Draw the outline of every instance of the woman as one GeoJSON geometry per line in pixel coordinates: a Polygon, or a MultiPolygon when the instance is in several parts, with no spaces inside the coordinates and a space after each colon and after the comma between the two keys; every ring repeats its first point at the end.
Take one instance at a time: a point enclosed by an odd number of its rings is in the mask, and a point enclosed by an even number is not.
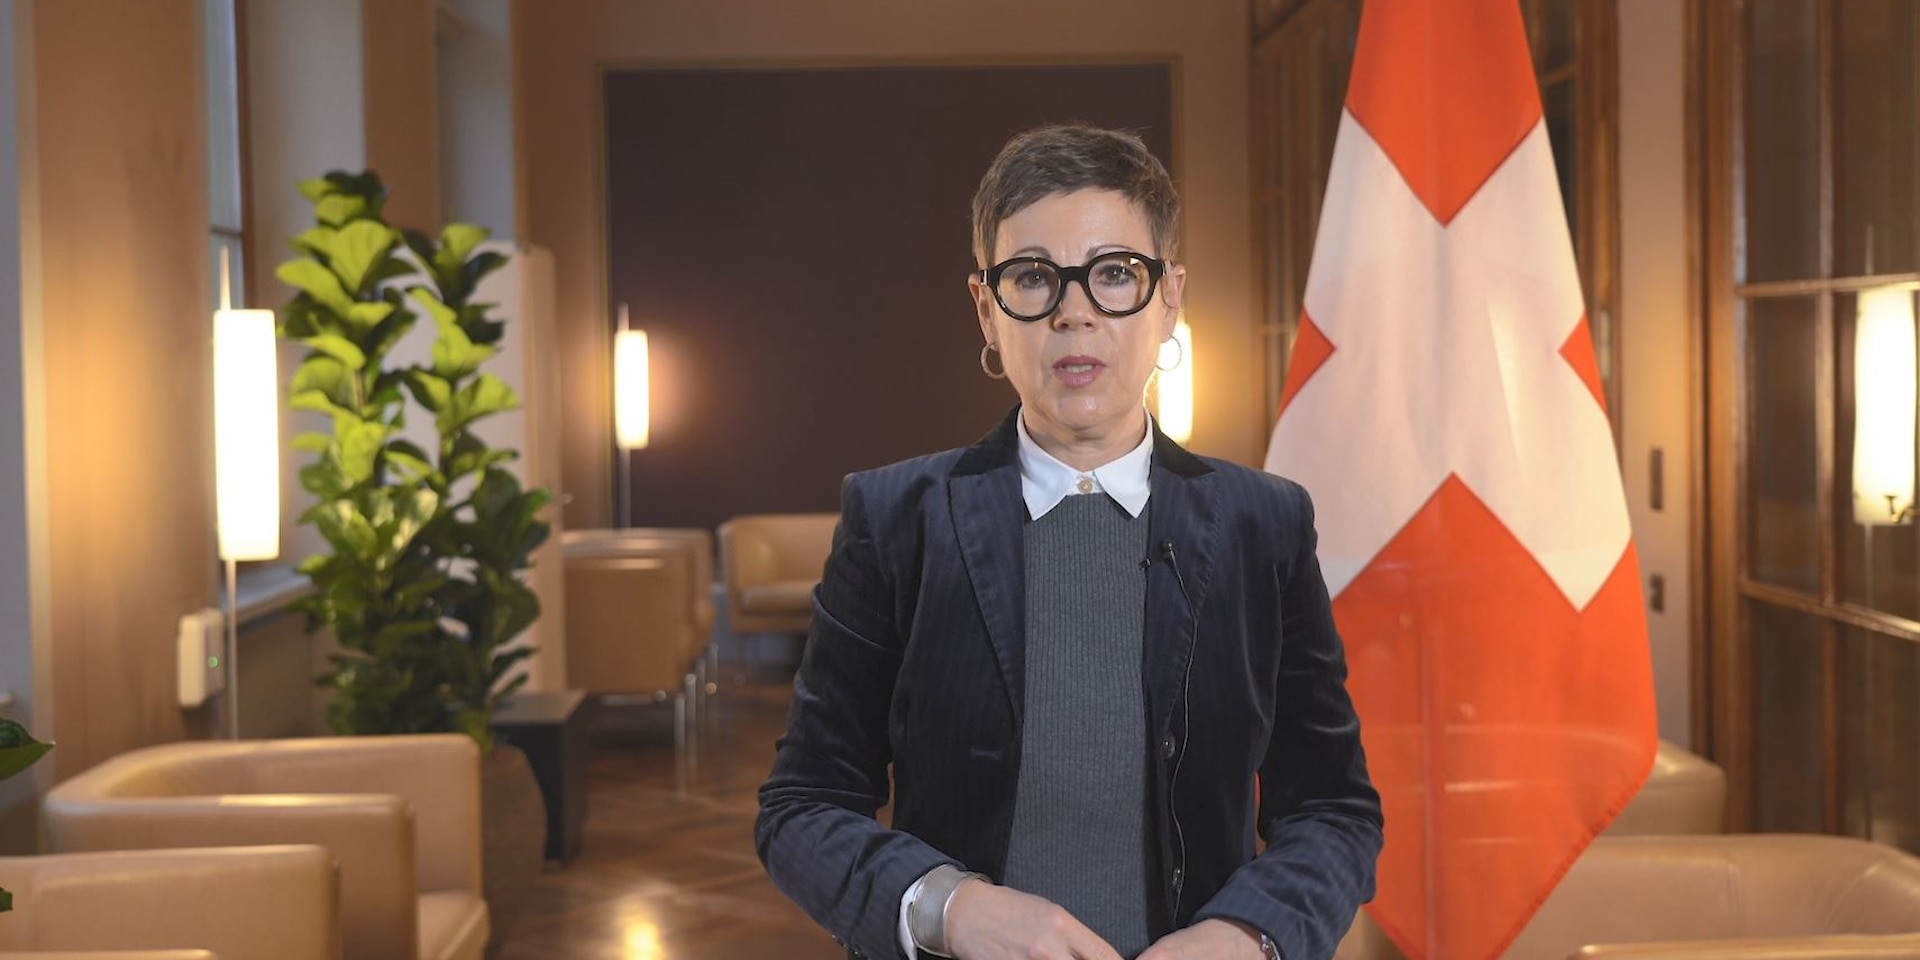
{"type": "Polygon", "coordinates": [[[1011,383],[1021,403],[982,443],[849,476],[832,553],[825,568],[787,732],[761,797],[756,844],[774,883],[859,957],[1151,959],[1327,958],[1371,890],[1383,823],[1345,684],[1344,657],[1315,555],[1311,503],[1297,484],[1240,465],[1195,457],[1157,432],[1143,405],[1145,385],[1179,315],[1187,271],[1176,260],[1179,202],[1163,166],[1132,135],[1080,126],[1049,126],[1014,137],[987,171],[972,205],[978,271],[968,279],[984,341],[982,370],[1011,383]],[[874,819],[889,797],[888,763],[897,788],[891,829],[874,819]]]}

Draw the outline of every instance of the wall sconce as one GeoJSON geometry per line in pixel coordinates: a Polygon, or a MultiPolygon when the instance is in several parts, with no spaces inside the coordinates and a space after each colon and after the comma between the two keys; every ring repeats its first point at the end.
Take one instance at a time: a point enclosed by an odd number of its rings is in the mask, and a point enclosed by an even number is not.
{"type": "Polygon", "coordinates": [[[225,561],[226,611],[227,726],[231,739],[239,738],[237,655],[237,562],[273,559],[279,555],[280,518],[278,361],[274,315],[270,310],[231,309],[227,257],[222,251],[222,308],[214,312],[213,347],[216,477],[216,523],[219,556],[225,561]]]}
{"type": "Polygon", "coordinates": [[[615,336],[614,355],[615,435],[620,454],[618,504],[619,526],[631,526],[631,451],[648,447],[650,436],[650,364],[648,338],[645,331],[631,329],[627,306],[623,303],[619,308],[619,328],[615,336]]]}
{"type": "Polygon", "coordinates": [[[1156,419],[1162,432],[1177,443],[1186,444],[1191,438],[1194,421],[1194,363],[1191,329],[1183,315],[1176,325],[1174,337],[1161,345],[1156,378],[1156,419]]]}
{"type": "Polygon", "coordinates": [[[1852,471],[1855,521],[1870,527],[1906,523],[1914,510],[1916,439],[1916,338],[1913,288],[1902,286],[1866,290],[1858,293],[1854,359],[1855,409],[1852,471]]]}

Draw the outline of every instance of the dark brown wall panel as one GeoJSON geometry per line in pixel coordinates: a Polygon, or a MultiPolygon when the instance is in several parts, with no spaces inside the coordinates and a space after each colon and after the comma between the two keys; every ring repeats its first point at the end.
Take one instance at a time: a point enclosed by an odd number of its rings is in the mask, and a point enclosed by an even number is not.
{"type": "Polygon", "coordinates": [[[969,201],[986,166],[1010,134],[1042,122],[1074,120],[1134,129],[1172,169],[1172,69],[1165,64],[1125,66],[610,71],[605,78],[610,303],[627,302],[635,325],[649,330],[655,384],[652,446],[632,454],[635,524],[712,526],[741,513],[834,510],[845,473],[973,441],[993,426],[1015,401],[1011,389],[980,374],[980,340],[964,282],[971,268],[969,201]]]}

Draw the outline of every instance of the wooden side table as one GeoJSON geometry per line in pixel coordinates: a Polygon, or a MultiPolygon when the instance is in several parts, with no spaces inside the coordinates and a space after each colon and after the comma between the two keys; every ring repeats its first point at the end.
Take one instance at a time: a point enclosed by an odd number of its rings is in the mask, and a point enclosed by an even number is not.
{"type": "Polygon", "coordinates": [[[587,813],[588,728],[592,703],[585,691],[572,690],[555,692],[520,692],[505,701],[492,723],[497,741],[517,747],[525,753],[544,797],[548,820],[546,858],[566,862],[579,850],[587,813]]]}

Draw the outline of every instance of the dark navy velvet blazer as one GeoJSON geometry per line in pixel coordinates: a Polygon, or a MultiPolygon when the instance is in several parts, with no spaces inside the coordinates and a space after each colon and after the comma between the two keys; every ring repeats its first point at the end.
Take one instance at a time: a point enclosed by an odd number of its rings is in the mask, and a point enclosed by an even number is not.
{"type": "MultiPolygon", "coordinates": [[[[1022,744],[1024,623],[1023,522],[1016,411],[981,443],[852,475],[844,482],[841,520],[823,574],[788,727],[761,793],[756,845],[774,883],[858,957],[898,957],[897,914],[904,890],[932,867],[947,862],[1001,879],[1011,833],[1022,744]],[[891,830],[874,819],[889,800],[889,763],[896,787],[891,830]]],[[[1156,430],[1152,458],[1143,667],[1151,847],[1157,847],[1154,936],[1214,917],[1239,920],[1272,936],[1288,960],[1328,958],[1362,902],[1371,898],[1384,821],[1363,757],[1358,720],[1345,687],[1345,659],[1317,559],[1311,502],[1299,485],[1257,470],[1188,453],[1156,430]]]]}

